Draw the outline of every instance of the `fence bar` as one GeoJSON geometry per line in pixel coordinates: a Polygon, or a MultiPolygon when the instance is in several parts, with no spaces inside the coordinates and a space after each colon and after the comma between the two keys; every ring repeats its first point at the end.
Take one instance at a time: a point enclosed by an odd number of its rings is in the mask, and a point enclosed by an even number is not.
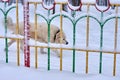
{"type": "MultiPolygon", "coordinates": [[[[108,54],[112,54],[116,51],[111,51],[104,50],[100,50],[88,49],[79,48],[75,48],[76,51],[80,51],[87,52],[85,51],[92,52],[102,52],[108,54]]],[[[35,47],[44,48],[48,48],[48,47],[52,49],[60,49],[61,47],[52,47],[48,46],[36,45],[30,45],[30,47],[35,47]]],[[[62,49],[65,50],[73,50],[73,48],[71,47],[67,48],[69,47],[62,47],[62,49]]],[[[119,50],[118,52],[117,50],[116,53],[116,54],[120,54],[119,50]]]]}
{"type": "MultiPolygon", "coordinates": [[[[117,45],[117,39],[118,27],[118,17],[116,17],[115,20],[115,33],[114,38],[115,36],[114,41],[114,49],[116,52],[117,45]]],[[[115,51],[114,53],[114,59],[113,72],[113,76],[115,76],[116,72],[116,53],[115,51]]],[[[116,6],[116,16],[118,13],[118,6],[116,6]]]]}
{"type": "MultiPolygon", "coordinates": [[[[50,42],[50,23],[49,19],[48,20],[48,47],[50,42]]],[[[49,46],[48,48],[48,70],[50,70],[50,48],[49,46]]],[[[48,18],[49,18],[50,14],[50,10],[48,10],[48,18]]]]}
{"type": "MultiPolygon", "coordinates": [[[[18,0],[16,0],[16,25],[17,23],[16,28],[16,34],[19,34],[19,22],[18,9],[18,0]]],[[[19,44],[20,46],[19,40],[20,39],[15,40],[17,41],[17,65],[20,66],[20,51],[19,44]]]]}
{"type": "Polygon", "coordinates": [[[73,11],[73,72],[75,72],[75,52],[76,52],[75,48],[76,40],[76,22],[75,21],[76,11],[73,11]]]}
{"type": "MultiPolygon", "coordinates": [[[[89,16],[87,16],[87,20],[86,31],[86,47],[90,46],[89,45],[89,16]]],[[[86,51],[86,73],[88,73],[88,55],[89,57],[88,51],[86,51]]],[[[90,5],[88,3],[87,8],[87,13],[89,13],[89,9],[90,5]]]]}
{"type": "MultiPolygon", "coordinates": [[[[61,40],[60,41],[62,44],[62,34],[63,36],[62,32],[63,32],[62,26],[63,22],[63,18],[61,14],[60,17],[60,34],[61,40]]],[[[62,48],[60,48],[60,71],[62,71],[62,48]]],[[[60,4],[60,11],[62,14],[62,8],[63,8],[62,4],[60,4]]]]}
{"type": "Polygon", "coordinates": [[[7,15],[6,4],[8,3],[4,2],[4,16],[5,28],[5,45],[6,57],[6,63],[8,63],[8,38],[6,37],[7,33],[7,15]]]}
{"type": "Polygon", "coordinates": [[[13,37],[5,36],[0,36],[0,38],[5,38],[12,39],[16,39],[23,40],[25,38],[20,37],[22,38],[13,37]]]}
{"type": "MultiPolygon", "coordinates": [[[[35,29],[34,27],[35,33],[35,44],[37,44],[37,33],[38,35],[37,30],[37,16],[36,12],[37,8],[37,4],[36,3],[34,4],[35,8],[34,12],[35,20],[35,29]]],[[[35,47],[35,67],[37,70],[38,66],[38,54],[37,47],[35,47]]]]}
{"type": "Polygon", "coordinates": [[[35,47],[35,67],[37,70],[38,66],[38,47],[35,47]]]}
{"type": "MultiPolygon", "coordinates": [[[[100,51],[101,49],[102,50],[103,44],[103,12],[101,12],[101,23],[100,28],[101,26],[100,35],[100,51]]],[[[102,51],[100,53],[100,55],[99,68],[99,73],[102,73],[102,51]]]]}

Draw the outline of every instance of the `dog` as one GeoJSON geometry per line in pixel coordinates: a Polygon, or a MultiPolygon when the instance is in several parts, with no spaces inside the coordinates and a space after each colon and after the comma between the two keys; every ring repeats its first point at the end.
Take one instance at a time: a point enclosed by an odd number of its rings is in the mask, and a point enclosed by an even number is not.
{"type": "MultiPolygon", "coordinates": [[[[37,31],[37,41],[45,43],[48,43],[48,27],[47,23],[43,22],[39,23],[37,23],[37,30],[35,33],[35,23],[31,23],[30,21],[29,25],[30,27],[29,31],[30,35],[30,39],[31,38],[35,40],[35,34],[37,31]]],[[[68,43],[67,39],[66,41],[66,36],[64,32],[62,30],[62,36],[61,38],[60,33],[61,35],[59,27],[55,25],[51,24],[50,27],[50,42],[53,43],[59,44],[60,43],[67,45],[68,43]]],[[[18,24],[14,23],[13,22],[13,21],[11,17],[7,17],[7,28],[12,31],[12,34],[15,34],[16,30],[16,25],[18,24]]],[[[24,36],[24,22],[19,22],[19,34],[23,36],[24,36]]],[[[8,47],[9,47],[16,41],[13,39],[9,42],[8,43],[8,47]]],[[[20,47],[23,51],[24,42],[22,39],[20,42],[20,45],[21,43],[20,47]]],[[[44,51],[44,48],[40,48],[40,52],[43,54],[47,52],[44,51]]],[[[60,57],[59,52],[57,49],[53,49],[54,52],[57,53],[58,57],[59,55],[60,57]]],[[[4,20],[2,23],[4,24],[4,20]]]]}

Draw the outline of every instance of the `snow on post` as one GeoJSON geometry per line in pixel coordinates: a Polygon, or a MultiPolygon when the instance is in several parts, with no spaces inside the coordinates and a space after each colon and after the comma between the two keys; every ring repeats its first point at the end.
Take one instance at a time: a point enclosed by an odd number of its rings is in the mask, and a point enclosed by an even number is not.
{"type": "Polygon", "coordinates": [[[48,10],[52,10],[55,6],[55,1],[53,0],[42,0],[42,4],[43,8],[47,9],[48,10]]]}
{"type": "Polygon", "coordinates": [[[1,0],[4,2],[9,2],[9,0],[1,0]]]}
{"type": "Polygon", "coordinates": [[[24,5],[24,63],[26,67],[30,67],[30,53],[29,44],[28,46],[29,42],[28,44],[29,40],[28,42],[29,38],[29,27],[30,29],[29,22],[29,4],[27,0],[25,0],[24,3],[23,7],[24,5]]]}

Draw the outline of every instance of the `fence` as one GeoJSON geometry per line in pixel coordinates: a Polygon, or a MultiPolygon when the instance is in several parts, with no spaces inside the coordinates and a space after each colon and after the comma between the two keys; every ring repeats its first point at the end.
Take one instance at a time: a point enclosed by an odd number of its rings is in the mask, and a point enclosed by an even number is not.
{"type": "MultiPolygon", "coordinates": [[[[31,2],[33,1],[26,2],[26,0],[23,6],[24,6],[24,27],[25,25],[24,30],[24,58],[25,58],[24,60],[25,66],[30,67],[30,47],[34,47],[35,49],[35,66],[37,69],[38,65],[38,48],[48,48],[48,70],[50,70],[50,50],[53,49],[59,49],[60,51],[60,69],[62,72],[62,51],[65,50],[73,50],[73,66],[72,71],[75,72],[75,57],[76,51],[82,51],[86,52],[86,73],[88,73],[88,69],[89,65],[88,64],[89,52],[100,52],[99,70],[99,73],[102,73],[102,54],[105,53],[114,54],[113,74],[115,77],[116,71],[116,58],[117,54],[120,54],[120,52],[117,48],[118,42],[117,44],[118,36],[118,19],[120,19],[120,17],[118,13],[118,8],[120,5],[120,4],[110,4],[110,2],[106,9],[101,10],[101,8],[99,8],[97,4],[93,3],[85,3],[81,2],[79,6],[73,8],[73,5],[71,8],[71,5],[67,2],[55,2],[55,3],[60,5],[60,12],[59,14],[55,14],[53,17],[49,18],[50,16],[50,11],[55,5],[56,4],[52,3],[53,6],[47,7],[44,5],[44,3],[38,1],[36,2],[31,2]],[[42,45],[37,45],[35,42],[35,45],[30,45],[28,42],[30,38],[29,37],[29,6],[30,4],[34,4],[35,12],[34,11],[35,21],[35,40],[37,43],[37,31],[36,33],[37,27],[37,17],[39,16],[44,19],[48,24],[48,43],[50,43],[50,25],[52,20],[57,17],[60,17],[60,27],[61,37],[62,35],[62,31],[63,17],[68,18],[71,22],[73,26],[73,43],[72,47],[70,46],[66,46],[61,44],[59,47],[59,43],[57,47],[50,44],[42,45]],[[111,19],[115,19],[115,25],[114,42],[114,50],[104,50],[103,47],[103,28],[106,23],[111,19]],[[89,30],[90,18],[94,19],[100,26],[100,45],[99,49],[93,49],[89,48],[89,30]],[[76,25],[79,21],[80,20],[84,18],[86,18],[86,48],[80,48],[76,47],[76,25]],[[116,6],[116,11],[115,15],[108,18],[104,20],[103,19],[104,15],[103,17],[104,12],[108,10],[111,7],[109,6],[113,6],[114,5],[116,6]],[[47,9],[48,13],[48,17],[47,18],[43,15],[39,13],[36,13],[37,7],[38,4],[42,4],[45,9],[47,9]],[[98,11],[99,11],[101,16],[101,20],[97,19],[95,16],[90,14],[89,12],[90,6],[95,6],[98,11]],[[73,12],[73,17],[68,14],[66,14],[62,13],[62,5],[68,3],[68,5],[73,12]],[[81,5],[86,5],[87,7],[87,11],[86,13],[81,15],[77,18],[75,18],[76,9],[77,10],[79,9],[83,6],[81,5]]],[[[6,26],[7,19],[7,15],[10,10],[14,8],[16,8],[16,20],[17,24],[19,24],[18,9],[18,0],[16,0],[16,5],[15,7],[11,7],[9,10],[4,12],[4,10],[0,9],[3,13],[5,18],[5,31],[6,35],[4,36],[0,36],[0,38],[5,38],[6,50],[6,61],[8,64],[8,43],[7,45],[8,40],[6,39],[15,39],[17,42],[17,61],[18,67],[20,64],[20,52],[19,47],[20,43],[19,43],[21,38],[22,40],[23,38],[13,37],[11,37],[7,36],[7,24],[6,26]]],[[[16,28],[16,35],[19,34],[19,25],[17,25],[16,28]]],[[[4,2],[6,9],[6,6],[7,2],[4,2]]]]}

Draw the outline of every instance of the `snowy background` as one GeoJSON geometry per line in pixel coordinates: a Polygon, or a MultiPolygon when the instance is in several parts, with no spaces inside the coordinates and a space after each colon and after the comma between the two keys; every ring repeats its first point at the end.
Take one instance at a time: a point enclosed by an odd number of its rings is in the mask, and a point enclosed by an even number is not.
{"type": "MultiPolygon", "coordinates": [[[[34,48],[31,48],[31,53],[30,58],[31,56],[31,63],[30,61],[31,67],[29,68],[24,67],[24,55],[22,51],[20,51],[20,65],[18,68],[17,63],[17,54],[16,43],[13,44],[9,49],[9,62],[7,65],[5,62],[5,54],[4,50],[5,46],[4,42],[5,43],[4,39],[0,38],[0,64],[0,80],[9,80],[7,79],[16,80],[63,80],[108,80],[119,80],[120,78],[120,57],[119,53],[117,56],[116,75],[115,77],[112,76],[113,70],[113,54],[103,54],[103,59],[102,74],[99,74],[99,53],[93,52],[89,52],[89,71],[87,75],[85,72],[86,62],[85,60],[86,56],[86,52],[78,51],[76,51],[76,64],[75,73],[72,73],[72,51],[67,50],[63,50],[63,71],[59,71],[59,61],[60,59],[56,56],[54,52],[51,52],[51,70],[49,71],[47,71],[47,54],[40,54],[40,52],[38,49],[38,69],[35,69],[34,65],[35,61],[35,53],[34,48]]],[[[111,52],[114,48],[114,35],[115,23],[115,19],[113,19],[111,20],[105,24],[104,29],[104,35],[103,39],[104,39],[103,49],[106,50],[111,50],[111,52]]],[[[90,18],[90,30],[89,47],[93,49],[99,49],[100,37],[100,27],[98,23],[94,20],[90,18]]],[[[76,46],[81,48],[85,48],[86,46],[85,41],[86,43],[86,18],[83,18],[85,19],[81,19],[77,24],[76,29],[76,46]]],[[[69,45],[67,46],[71,46],[73,41],[72,42],[73,37],[72,36],[73,32],[72,31],[73,29],[72,24],[67,18],[63,18],[63,30],[65,31],[69,45]]],[[[94,6],[91,6],[90,9],[90,13],[96,17],[100,20],[100,12],[98,12],[94,6]]],[[[104,19],[115,14],[115,10],[109,9],[108,11],[104,13],[104,19]]],[[[20,3],[19,6],[19,21],[23,21],[23,7],[20,3]]],[[[34,11],[34,5],[30,5],[30,21],[33,22],[34,22],[34,15],[33,17],[34,11]]],[[[14,9],[7,15],[11,16],[14,21],[15,23],[16,21],[16,10],[14,9]]],[[[82,11],[76,13],[78,14],[75,15],[79,16],[87,12],[87,8],[86,6],[82,6],[82,11]]],[[[37,7],[38,11],[43,12],[41,13],[47,15],[47,11],[44,9],[43,9],[41,5],[38,5],[37,7]]],[[[117,40],[118,44],[120,44],[120,20],[118,20],[118,38],[117,40]]],[[[58,25],[59,26],[60,25],[60,21],[59,16],[52,21],[52,24],[58,25]]],[[[0,26],[0,36],[4,36],[4,28],[1,23],[0,26]]],[[[44,22],[44,20],[40,17],[38,17],[38,22],[44,22]]],[[[56,12],[59,12],[59,5],[56,5],[56,12]]],[[[120,53],[120,45],[118,45],[117,44],[117,49],[120,53]]],[[[4,9],[3,8],[3,5],[5,4],[0,3],[0,8],[4,9]]],[[[11,37],[12,36],[11,33],[13,31],[8,31],[8,33],[11,37]]],[[[0,21],[3,17],[3,15],[0,15],[0,21]]],[[[69,16],[71,14],[70,9],[68,12],[69,16]]],[[[90,1],[94,3],[94,0],[92,0],[90,1]]],[[[119,14],[120,12],[120,7],[119,9],[119,14]]],[[[11,7],[10,5],[8,8],[11,7]]],[[[14,6],[14,5],[15,4],[11,5],[14,6]]],[[[0,14],[2,14],[1,11],[0,14]]]]}

